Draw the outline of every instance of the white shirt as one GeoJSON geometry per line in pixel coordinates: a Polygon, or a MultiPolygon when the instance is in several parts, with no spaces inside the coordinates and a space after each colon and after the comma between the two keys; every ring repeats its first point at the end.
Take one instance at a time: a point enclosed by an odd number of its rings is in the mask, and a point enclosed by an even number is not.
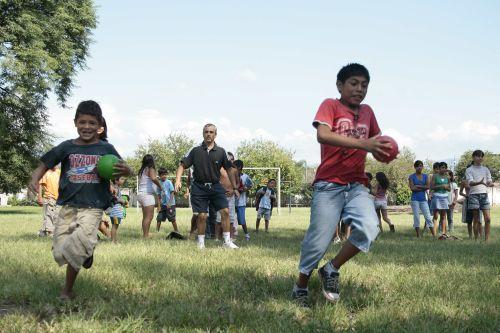
{"type": "MultiPolygon", "coordinates": [[[[484,179],[484,184],[492,181],[491,173],[487,167],[482,166],[478,166],[472,165],[466,169],[466,179],[469,184],[472,182],[478,182],[484,179]]],[[[471,186],[469,194],[474,194],[487,193],[487,189],[486,185],[480,184],[479,185],[471,186]]]]}

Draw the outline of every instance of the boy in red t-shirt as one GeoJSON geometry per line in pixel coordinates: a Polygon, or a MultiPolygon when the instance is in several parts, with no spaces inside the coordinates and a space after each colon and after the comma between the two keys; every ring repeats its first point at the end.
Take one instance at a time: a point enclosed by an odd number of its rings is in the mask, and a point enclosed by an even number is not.
{"type": "Polygon", "coordinates": [[[367,252],[378,233],[378,219],[367,187],[368,181],[365,171],[366,153],[370,152],[376,156],[388,155],[385,151],[391,148],[390,143],[374,139],[381,134],[373,111],[369,106],[361,103],[366,95],[370,78],[367,68],[358,64],[349,64],[339,71],[336,83],[341,99],[327,99],[321,104],[312,124],[317,129],[317,139],[321,146],[321,163],[317,170],[311,207],[310,224],[302,243],[299,267],[300,274],[292,293],[292,298],[302,305],[308,306],[308,284],[311,274],[326,253],[339,220],[351,227],[351,234],[335,258],[320,268],[318,272],[322,285],[322,293],[330,303],[337,301],[340,295],[339,286],[339,270],[341,266],[360,251],[367,252]]]}

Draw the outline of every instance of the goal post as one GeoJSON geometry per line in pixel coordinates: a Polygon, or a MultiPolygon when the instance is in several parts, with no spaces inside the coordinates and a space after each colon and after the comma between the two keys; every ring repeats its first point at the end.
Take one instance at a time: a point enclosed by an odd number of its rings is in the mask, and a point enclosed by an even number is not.
{"type": "Polygon", "coordinates": [[[277,210],[279,216],[281,212],[281,168],[277,167],[244,167],[244,170],[272,170],[277,171],[277,210]]]}

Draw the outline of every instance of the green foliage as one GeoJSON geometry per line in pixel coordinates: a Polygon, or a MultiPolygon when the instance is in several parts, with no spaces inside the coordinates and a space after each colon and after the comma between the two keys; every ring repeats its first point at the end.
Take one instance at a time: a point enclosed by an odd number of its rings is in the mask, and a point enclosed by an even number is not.
{"type": "MultiPolygon", "coordinates": [[[[500,154],[494,154],[488,151],[484,151],[485,155],[483,161],[483,165],[489,168],[492,176],[493,181],[497,181],[500,180],[500,154]]],[[[460,158],[455,168],[454,172],[457,183],[465,178],[465,171],[467,167],[472,161],[472,149],[463,153],[460,158]]]]}
{"type": "Polygon", "coordinates": [[[33,199],[28,197],[21,199],[19,199],[15,196],[11,196],[13,197],[9,197],[7,204],[13,206],[38,206],[37,202],[33,199]]]}
{"type": "Polygon", "coordinates": [[[0,192],[16,192],[27,183],[31,172],[50,137],[46,134],[47,118],[45,102],[52,91],[63,107],[70,93],[77,70],[84,68],[90,42],[91,31],[96,25],[95,9],[91,0],[69,1],[44,1],[0,0],[0,173],[0,192]]]}
{"type": "Polygon", "coordinates": [[[382,163],[370,157],[366,160],[366,171],[371,172],[375,179],[375,174],[378,172],[384,172],[388,178],[390,182],[388,193],[388,201],[397,205],[409,204],[411,197],[411,191],[408,185],[408,176],[414,172],[413,164],[416,156],[407,148],[403,148],[403,151],[399,154],[397,159],[388,164],[382,163]]]}
{"type": "MultiPolygon", "coordinates": [[[[127,164],[130,165],[137,175],[137,173],[141,166],[143,156],[147,154],[153,155],[157,171],[161,168],[166,168],[168,172],[169,177],[173,182],[173,177],[175,177],[176,170],[182,157],[194,146],[195,142],[184,134],[180,133],[173,133],[159,139],[149,139],[147,143],[139,146],[135,151],[133,157],[126,159],[127,164]]],[[[124,186],[136,189],[136,177],[130,177],[124,186]]]]}
{"type": "MultiPolygon", "coordinates": [[[[245,167],[277,167],[281,168],[282,192],[299,193],[302,185],[303,175],[301,164],[294,161],[294,153],[280,146],[274,142],[266,140],[254,139],[254,140],[242,142],[237,149],[237,157],[244,162],[245,167]]],[[[256,190],[259,185],[265,185],[270,178],[277,179],[277,172],[273,170],[247,170],[246,173],[250,175],[256,185],[256,190]]]]}

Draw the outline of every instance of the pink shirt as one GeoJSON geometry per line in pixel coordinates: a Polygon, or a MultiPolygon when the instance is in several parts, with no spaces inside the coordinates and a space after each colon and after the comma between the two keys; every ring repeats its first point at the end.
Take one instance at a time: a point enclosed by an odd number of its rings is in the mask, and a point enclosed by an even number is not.
{"type": "MultiPolygon", "coordinates": [[[[337,99],[326,99],[320,106],[312,124],[315,128],[320,124],[327,125],[332,131],[340,135],[362,139],[366,139],[375,136],[381,132],[372,109],[368,105],[364,104],[360,105],[358,118],[356,121],[354,114],[348,107],[344,105],[337,99]]],[[[321,181],[333,182],[344,185],[353,182],[357,182],[367,185],[368,180],[365,174],[365,163],[367,152],[359,149],[352,149],[324,144],[321,144],[321,163],[317,170],[316,176],[314,182],[321,181]]]]}

